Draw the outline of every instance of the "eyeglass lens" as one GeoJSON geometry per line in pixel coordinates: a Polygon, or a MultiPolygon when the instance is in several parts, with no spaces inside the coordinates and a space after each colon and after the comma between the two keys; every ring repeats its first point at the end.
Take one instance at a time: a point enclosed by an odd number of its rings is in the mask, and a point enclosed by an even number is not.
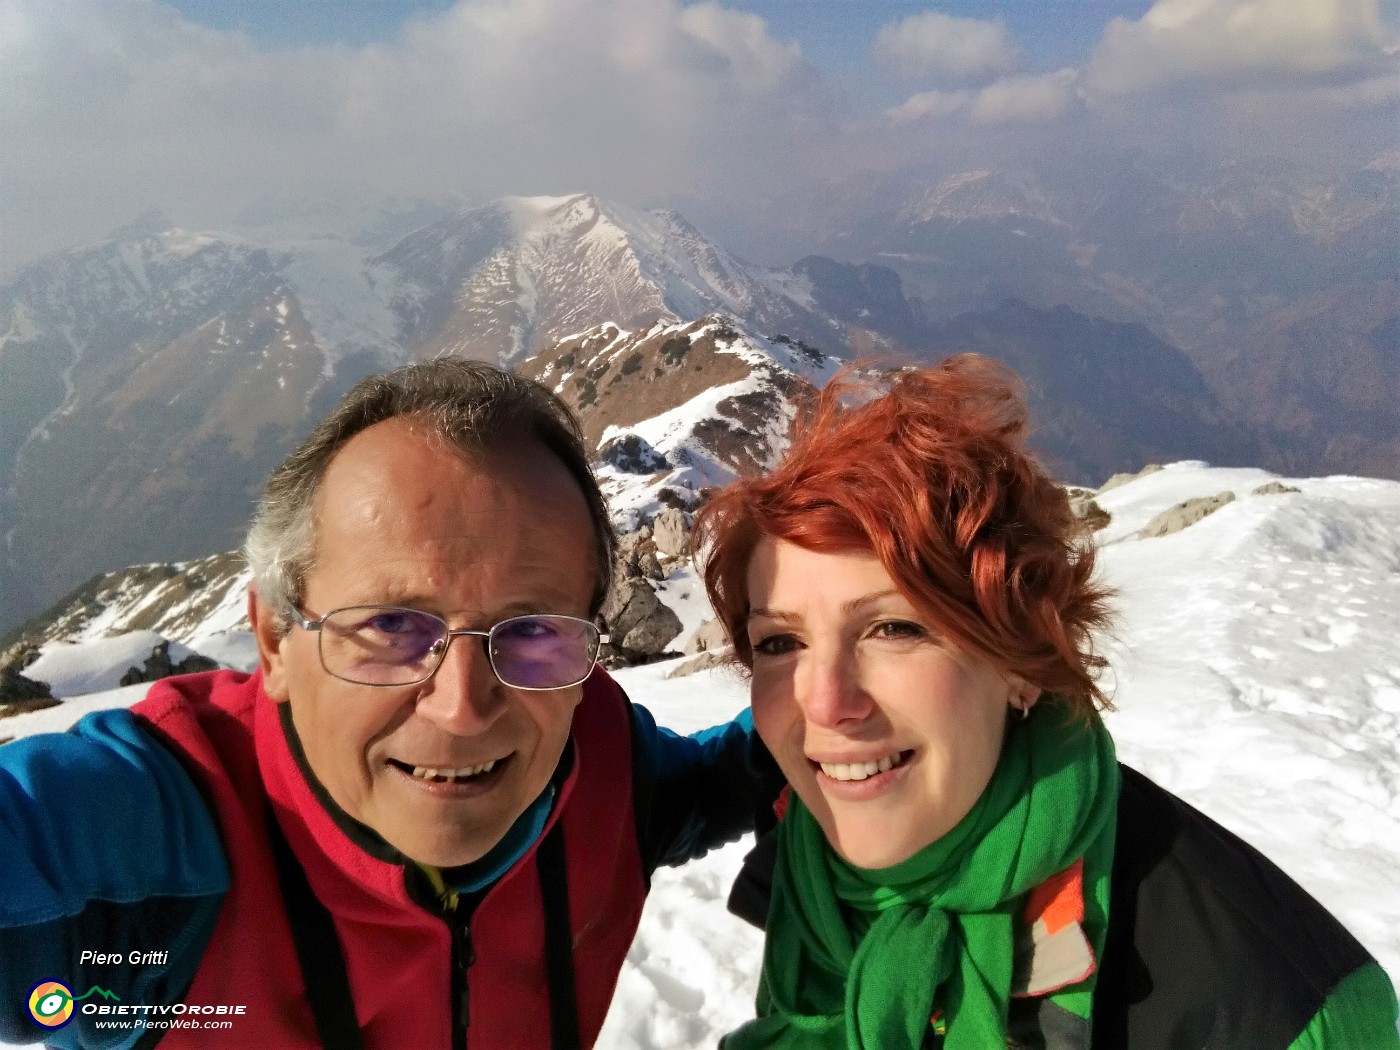
{"type": "MultiPolygon", "coordinates": [[[[433,614],[393,606],[339,609],[326,616],[320,633],[321,657],[327,671],[346,680],[369,685],[411,684],[428,678],[441,660],[447,647],[448,625],[433,614]]],[[[587,678],[597,654],[598,634],[591,622],[561,615],[531,615],[510,618],[490,628],[490,658],[496,674],[505,685],[537,689],[563,688],[587,678]]]]}

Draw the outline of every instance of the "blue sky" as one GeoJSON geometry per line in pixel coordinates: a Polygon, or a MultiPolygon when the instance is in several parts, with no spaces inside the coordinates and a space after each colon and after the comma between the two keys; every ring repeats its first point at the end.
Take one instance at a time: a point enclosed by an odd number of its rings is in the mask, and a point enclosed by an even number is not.
{"type": "MultiPolygon", "coordinates": [[[[726,5],[764,17],[774,35],[797,42],[811,62],[833,70],[863,67],[872,41],[882,25],[934,9],[959,17],[1004,20],[1013,34],[1024,43],[1031,68],[1049,69],[1082,61],[1112,17],[1140,18],[1151,5],[1151,0],[956,0],[935,4],[917,0],[737,0],[726,5]]],[[[452,6],[452,0],[172,0],[172,5],[194,21],[214,28],[239,30],[270,46],[341,43],[353,46],[392,39],[406,21],[416,15],[438,13],[452,6]]]]}

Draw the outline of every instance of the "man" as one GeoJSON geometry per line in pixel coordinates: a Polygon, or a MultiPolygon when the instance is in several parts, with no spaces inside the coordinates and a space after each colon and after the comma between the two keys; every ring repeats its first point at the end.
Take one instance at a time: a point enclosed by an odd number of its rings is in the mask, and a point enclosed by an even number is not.
{"type": "Polygon", "coordinates": [[[682,862],[749,829],[757,800],[749,796],[747,721],[686,739],[659,729],[594,662],[601,638],[593,624],[611,575],[613,535],[572,415],[543,387],[482,364],[440,359],[362,381],[271,477],[245,547],[254,578],[248,606],[261,664],[252,676],[223,671],[160,681],[134,708],[89,715],[68,734],[23,739],[0,750],[0,1040],[43,1040],[57,1046],[456,1047],[588,1047],[597,1038],[655,866],[682,862]]]}

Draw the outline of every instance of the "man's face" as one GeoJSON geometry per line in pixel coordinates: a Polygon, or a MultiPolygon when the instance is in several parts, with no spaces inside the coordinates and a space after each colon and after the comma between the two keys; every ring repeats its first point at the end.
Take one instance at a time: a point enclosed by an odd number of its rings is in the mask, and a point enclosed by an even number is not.
{"type": "MultiPolygon", "coordinates": [[[[515,614],[554,613],[587,618],[595,580],[594,537],[585,497],[560,460],[534,441],[470,461],[402,419],[392,419],[360,432],[334,457],[322,481],[316,504],[316,553],[305,584],[301,611],[314,620],[342,607],[381,604],[405,606],[437,614],[453,628],[485,629],[515,614]]],[[[271,610],[258,607],[256,628],[268,695],[288,704],[311,771],[341,808],[415,861],[446,868],[476,861],[491,849],[547,785],[565,745],[583,686],[547,691],[516,690],[500,683],[492,670],[480,637],[455,636],[435,676],[415,686],[373,687],[344,682],[322,669],[316,634],[295,627],[279,640],[271,627],[271,610]],[[488,773],[444,779],[443,771],[463,771],[495,762],[488,773]]]]}

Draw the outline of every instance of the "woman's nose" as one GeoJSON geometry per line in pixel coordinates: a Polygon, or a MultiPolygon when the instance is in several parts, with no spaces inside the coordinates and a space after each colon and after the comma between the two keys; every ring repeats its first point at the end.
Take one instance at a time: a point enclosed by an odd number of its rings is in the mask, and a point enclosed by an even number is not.
{"type": "Polygon", "coordinates": [[[858,663],[852,655],[840,652],[824,654],[813,653],[798,684],[799,700],[808,722],[822,726],[835,727],[841,724],[867,719],[874,709],[874,699],[864,687],[858,663]]]}

